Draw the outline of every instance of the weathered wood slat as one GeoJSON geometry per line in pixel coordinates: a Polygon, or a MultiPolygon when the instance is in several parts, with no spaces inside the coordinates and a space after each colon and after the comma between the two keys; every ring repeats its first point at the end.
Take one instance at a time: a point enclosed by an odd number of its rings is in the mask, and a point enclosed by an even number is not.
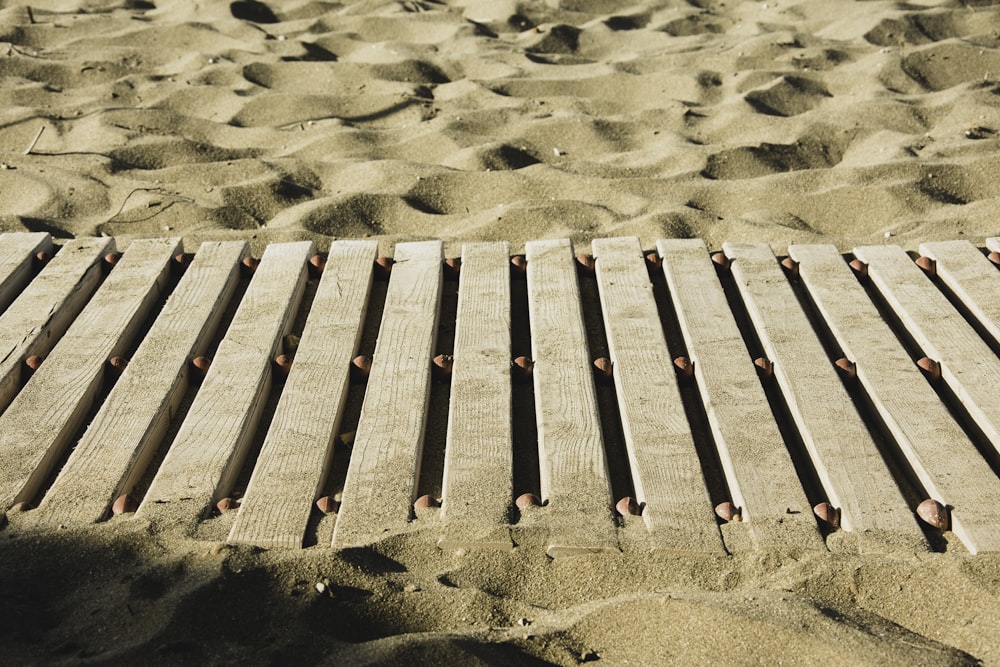
{"type": "Polygon", "coordinates": [[[0,418],[0,506],[5,510],[16,502],[33,500],[83,422],[97,395],[110,357],[123,355],[133,341],[167,286],[172,258],[180,251],[179,239],[135,240],[74,323],[0,418]]]}
{"type": "Polygon", "coordinates": [[[723,551],[721,537],[675,376],[673,362],[667,346],[639,239],[629,238],[595,240],[592,245],[600,297],[624,438],[636,494],[653,549],[665,551],[719,553],[723,551]]]}
{"type": "MultiPolygon", "coordinates": [[[[828,534],[826,545],[835,550],[919,551],[928,547],[912,507],[925,495],[949,507],[952,543],[959,541],[972,553],[1000,553],[1000,398],[1000,271],[967,241],[927,242],[919,247],[934,263],[922,272],[898,246],[857,248],[872,285],[860,283],[834,246],[789,246],[797,278],[787,279],[769,248],[758,244],[725,244],[738,296],[727,293],[701,240],[661,240],[658,245],[667,287],[693,367],[695,387],[683,395],[701,401],[732,498],[746,522],[718,529],[698,455],[716,456],[693,439],[638,239],[595,240],[596,276],[581,274],[569,240],[528,242],[526,289],[531,330],[542,507],[524,507],[514,524],[513,412],[510,370],[512,305],[508,243],[469,243],[462,254],[440,512],[413,512],[423,450],[442,289],[441,242],[400,243],[391,277],[374,361],[332,541],[336,549],[369,545],[401,532],[420,531],[446,549],[544,546],[551,556],[644,549],[721,554],[724,538],[734,548],[809,550],[824,547],[807,495],[824,496],[840,509],[844,530],[828,534]],[[624,441],[621,465],[629,468],[644,515],[617,522],[586,327],[590,294],[600,298],[624,441]],[[746,348],[759,346],[772,361],[774,391],[762,385],[746,348]],[[855,364],[856,380],[839,379],[827,354],[835,346],[855,364]],[[916,367],[913,355],[938,360],[943,388],[916,367]],[[780,431],[768,402],[784,398],[793,424],[780,431]],[[795,442],[790,457],[783,433],[795,442]]],[[[205,244],[167,299],[179,239],[136,240],[114,266],[99,260],[115,246],[112,238],[71,240],[57,253],[45,233],[0,235],[0,518],[14,503],[42,501],[38,509],[11,517],[10,532],[100,521],[119,494],[139,494],[186,390],[189,359],[204,352],[234,293],[245,243],[205,244]],[[131,363],[105,398],[107,359],[135,349],[131,363]],[[25,381],[22,366],[28,355],[40,355],[45,363],[25,381]],[[55,256],[42,265],[39,250],[55,256]]],[[[302,547],[318,493],[325,489],[342,420],[351,359],[357,352],[373,278],[374,241],[334,242],[299,344],[282,350],[306,289],[308,242],[269,247],[197,393],[140,506],[139,516],[194,526],[219,497],[233,495],[272,390],[272,361],[279,352],[296,353],[239,512],[234,514],[228,541],[271,547],[302,547]]],[[[1000,237],[986,244],[1000,252],[1000,237]]]]}
{"type": "Polygon", "coordinates": [[[505,242],[467,244],[463,247],[455,334],[448,429],[443,478],[441,517],[445,524],[439,546],[446,549],[473,547],[512,548],[509,530],[513,468],[512,397],[510,372],[511,344],[511,304],[509,244],[505,242]]]}
{"type": "Polygon", "coordinates": [[[33,265],[35,255],[40,252],[53,253],[53,246],[50,234],[43,232],[10,232],[0,234],[0,312],[4,311],[17,297],[23,288],[31,279],[34,272],[33,265]]]}
{"type": "Polygon", "coordinates": [[[334,547],[349,547],[370,544],[395,531],[404,530],[409,524],[420,468],[429,395],[430,369],[437,332],[442,285],[442,267],[443,245],[437,241],[397,244],[379,333],[358,428],[356,433],[333,539],[334,547]]]}
{"type": "Polygon", "coordinates": [[[1000,350],[1000,270],[981,253],[973,244],[966,240],[922,243],[920,247],[921,254],[935,261],[935,273],[945,287],[972,315],[991,339],[995,351],[1000,350]]]}
{"type": "Polygon", "coordinates": [[[614,520],[611,512],[612,498],[591,364],[581,304],[576,265],[569,239],[548,241],[537,241],[526,243],[528,301],[534,363],[533,372],[542,500],[548,504],[538,514],[538,521],[548,532],[547,552],[553,556],[618,549],[614,520]]]}
{"type": "Polygon", "coordinates": [[[821,483],[830,502],[841,511],[841,525],[846,530],[856,533],[855,539],[864,541],[864,548],[877,548],[883,535],[888,548],[893,548],[902,536],[919,534],[913,518],[874,441],[860,417],[769,247],[765,245],[725,243],[724,252],[732,261],[731,269],[765,353],[773,364],[773,372],[821,483]]]}
{"type": "Polygon", "coordinates": [[[1000,453],[1000,394],[995,389],[1000,386],[1000,360],[966,320],[953,308],[947,299],[899,246],[869,246],[854,249],[855,256],[868,265],[867,273],[872,283],[894,312],[905,329],[925,355],[940,364],[941,378],[996,449],[1000,453]]]}
{"type": "Polygon", "coordinates": [[[238,476],[268,397],[272,383],[272,364],[281,347],[283,336],[290,331],[303,296],[307,278],[307,259],[315,252],[311,241],[268,246],[222,340],[217,348],[209,370],[179,430],[139,508],[139,514],[169,514],[188,520],[200,516],[213,499],[213,494],[228,494],[234,479],[238,476]]]}
{"type": "Polygon", "coordinates": [[[835,246],[789,246],[789,255],[799,263],[799,272],[816,307],[848,359],[854,362],[858,379],[927,493],[943,504],[952,506],[953,530],[971,552],[999,550],[1000,546],[1000,522],[996,518],[996,508],[1000,506],[1000,482],[921,374],[852,273],[835,246]]]}
{"type": "Polygon", "coordinates": [[[84,238],[69,241],[0,316],[0,413],[8,405],[20,388],[24,360],[31,355],[45,356],[59,340],[96,290],[102,278],[101,257],[114,250],[114,240],[109,237],[99,238],[84,238]]]}
{"type": "Polygon", "coordinates": [[[64,524],[95,522],[104,518],[118,495],[130,494],[153,458],[188,387],[189,361],[205,351],[237,286],[239,275],[239,262],[249,248],[243,241],[203,244],[110,393],[33,515],[38,522],[53,521],[64,524]]]}
{"type": "Polygon", "coordinates": [[[328,470],[346,399],[352,357],[356,355],[362,331],[372,279],[373,262],[377,248],[377,241],[341,241],[333,243],[288,377],[229,538],[230,542],[263,546],[297,548],[302,546],[310,514],[328,470]]]}
{"type": "Polygon", "coordinates": [[[732,502],[741,508],[742,519],[758,548],[790,547],[817,550],[825,549],[808,501],[761,384],[706,247],[701,240],[659,240],[658,248],[671,297],[705,411],[728,483],[732,502]]]}

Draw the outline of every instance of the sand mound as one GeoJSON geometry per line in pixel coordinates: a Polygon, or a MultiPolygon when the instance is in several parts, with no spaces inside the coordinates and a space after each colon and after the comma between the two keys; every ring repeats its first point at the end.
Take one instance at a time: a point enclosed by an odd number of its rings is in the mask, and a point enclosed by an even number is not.
{"type": "Polygon", "coordinates": [[[507,230],[516,249],[527,239],[516,230],[563,230],[585,243],[597,220],[568,222],[591,191],[635,193],[646,201],[640,206],[605,203],[601,220],[652,245],[648,220],[673,216],[677,205],[701,198],[715,180],[733,204],[712,208],[733,240],[786,241],[784,224],[763,224],[768,201],[776,221],[790,216],[803,221],[809,239],[849,244],[874,242],[888,229],[905,245],[926,239],[929,221],[960,220],[964,233],[980,237],[994,232],[992,217],[977,203],[994,197],[985,161],[993,150],[1000,122],[993,99],[1000,65],[999,12],[993,5],[916,7],[853,5],[849,17],[818,2],[781,2],[758,6],[599,3],[373,2],[354,4],[235,2],[208,9],[178,0],[171,2],[93,3],[85,9],[69,1],[3,9],[0,17],[4,109],[0,132],[5,161],[21,172],[3,195],[19,202],[4,208],[5,229],[24,229],[35,218],[66,236],[109,223],[128,192],[153,186],[170,169],[170,189],[190,222],[161,214],[159,224],[189,234],[191,242],[258,227],[267,240],[266,223],[277,217],[284,239],[299,218],[303,234],[321,241],[367,230],[390,244],[408,233],[436,235],[425,215],[437,215],[447,241],[463,239],[459,215],[480,231],[499,205],[516,206],[521,218],[507,230]],[[67,208],[29,171],[85,153],[93,159],[75,164],[84,179],[104,184],[104,195],[67,208]],[[307,206],[300,196],[255,175],[257,161],[292,160],[313,174],[337,174],[300,192],[330,205],[307,206]],[[395,173],[380,169],[376,183],[349,168],[360,160],[388,160],[402,167],[395,173]],[[206,194],[201,171],[176,170],[186,165],[220,165],[206,194]],[[511,192],[501,173],[537,169],[511,192]],[[332,205],[351,193],[385,199],[382,203],[332,205]],[[411,205],[414,174],[435,176],[411,205]],[[835,222],[825,208],[834,192],[846,194],[835,222]],[[471,196],[465,183],[509,196],[471,196]],[[743,227],[744,204],[749,201],[757,222],[743,227]],[[402,217],[371,226],[368,213],[402,217]],[[29,156],[22,155],[40,126],[46,128],[29,156]],[[844,227],[842,219],[860,216],[869,223],[844,227]],[[777,186],[795,193],[794,199],[773,196],[777,186]],[[544,164],[570,179],[536,170],[544,164]],[[935,169],[948,181],[928,182],[935,169]]]}

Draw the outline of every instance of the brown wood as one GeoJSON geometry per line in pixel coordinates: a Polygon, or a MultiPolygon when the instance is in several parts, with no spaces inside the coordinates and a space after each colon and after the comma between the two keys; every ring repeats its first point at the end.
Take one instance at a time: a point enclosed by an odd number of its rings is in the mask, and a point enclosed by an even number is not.
{"type": "Polygon", "coordinates": [[[666,551],[717,553],[723,552],[721,537],[675,377],[673,360],[668,350],[641,246],[638,238],[596,239],[593,246],[601,304],[611,359],[621,421],[637,500],[643,505],[641,513],[654,549],[666,551]]]}
{"type": "Polygon", "coordinates": [[[664,273],[698,388],[731,494],[756,548],[794,547],[816,550],[825,550],[808,502],[772,412],[758,375],[706,248],[701,239],[665,240],[657,242],[664,273]]]}
{"type": "Polygon", "coordinates": [[[78,239],[69,241],[20,294],[0,316],[0,413],[10,403],[20,388],[24,361],[31,356],[45,357],[69,327],[98,287],[103,276],[100,264],[103,255],[114,250],[114,241],[111,237],[78,239]]]}
{"type": "Polygon", "coordinates": [[[188,386],[188,360],[204,351],[215,332],[227,304],[234,295],[239,277],[238,264],[249,248],[244,241],[204,244],[167,301],[99,411],[76,446],[33,516],[39,522],[48,520],[61,524],[96,522],[105,517],[116,498],[131,494],[159,447],[188,386]]]}
{"type": "Polygon", "coordinates": [[[5,510],[17,502],[34,500],[52,469],[60,460],[96,400],[110,357],[122,355],[135,339],[141,327],[166,288],[172,259],[181,249],[179,239],[135,240],[77,319],[0,418],[0,507],[5,510]]]}
{"type": "Polygon", "coordinates": [[[918,545],[922,542],[912,516],[879,451],[785,277],[782,269],[768,246],[761,244],[726,244],[722,248],[731,261],[731,270],[767,358],[773,363],[773,374],[828,500],[841,513],[841,528],[871,542],[866,548],[894,549],[900,541],[912,536],[918,545]]]}
{"type": "Polygon", "coordinates": [[[464,244],[462,253],[451,382],[450,406],[443,478],[441,516],[444,531],[438,543],[444,549],[479,547],[510,549],[512,545],[509,528],[513,491],[513,456],[511,369],[511,310],[509,246],[506,242],[464,244]]]}
{"type": "Polygon", "coordinates": [[[534,365],[533,372],[542,500],[547,504],[532,514],[545,532],[547,553],[553,556],[617,550],[617,539],[612,511],[613,504],[596,397],[577,280],[577,264],[569,239],[533,242],[526,244],[528,299],[534,365]]]}
{"type": "Polygon", "coordinates": [[[9,232],[0,234],[0,312],[4,311],[17,297],[23,288],[31,279],[34,273],[35,255],[40,252],[51,255],[54,249],[50,234],[43,232],[9,232]]]}
{"type": "Polygon", "coordinates": [[[405,530],[410,522],[419,475],[429,394],[430,371],[437,331],[442,284],[443,243],[436,241],[397,244],[380,328],[361,416],[354,443],[333,539],[334,547],[351,547],[371,544],[394,532],[405,530]]]}
{"type": "Polygon", "coordinates": [[[315,252],[311,241],[268,246],[205,375],[198,393],[139,508],[138,515],[171,513],[193,520],[215,501],[231,494],[233,481],[239,475],[272,385],[272,361],[281,348],[283,336],[289,332],[303,295],[307,278],[306,260],[315,252]]]}
{"type": "Polygon", "coordinates": [[[347,395],[351,360],[357,353],[372,282],[373,263],[377,248],[376,241],[340,241],[333,244],[284,388],[229,538],[229,542],[295,548],[302,546],[313,505],[319,496],[331,461],[347,395]]]}

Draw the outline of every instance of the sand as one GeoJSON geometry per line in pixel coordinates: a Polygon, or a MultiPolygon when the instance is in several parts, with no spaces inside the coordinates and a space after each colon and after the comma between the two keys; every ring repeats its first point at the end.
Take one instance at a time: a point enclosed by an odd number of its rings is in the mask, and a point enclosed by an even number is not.
{"type": "MultiPolygon", "coordinates": [[[[791,243],[897,244],[914,251],[920,241],[998,236],[996,209],[1000,187],[1000,10],[989,1],[689,0],[408,1],[212,3],[189,0],[40,0],[0,3],[0,231],[49,231],[56,239],[112,234],[123,248],[134,238],[181,235],[189,251],[205,240],[247,239],[258,256],[267,243],[310,238],[323,250],[333,239],[371,237],[390,256],[397,241],[441,238],[451,256],[468,240],[509,240],[516,253],[531,239],[569,237],[585,250],[592,238],[633,234],[651,249],[659,237],[702,238],[713,249],[725,241],[769,242],[779,254],[791,243]]],[[[871,555],[752,552],[712,559],[632,553],[552,559],[528,547],[508,553],[445,553],[418,531],[358,551],[270,551],[222,545],[230,516],[209,519],[193,536],[173,526],[125,520],[49,535],[0,532],[0,661],[5,663],[170,664],[214,663],[449,664],[775,664],[1000,664],[1000,557],[966,555],[953,543],[945,553],[871,555]]]]}

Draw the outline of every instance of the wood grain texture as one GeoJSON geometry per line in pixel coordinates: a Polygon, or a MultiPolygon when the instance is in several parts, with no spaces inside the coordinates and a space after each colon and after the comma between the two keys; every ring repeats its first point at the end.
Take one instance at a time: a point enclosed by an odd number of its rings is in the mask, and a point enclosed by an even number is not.
{"type": "Polygon", "coordinates": [[[916,529],[912,515],[873,440],[851,400],[769,247],[762,244],[726,244],[723,251],[732,261],[731,270],[767,357],[772,361],[774,374],[819,479],[830,502],[841,511],[841,525],[844,530],[859,533],[869,531],[876,546],[879,532],[887,537],[889,546],[897,541],[895,536],[913,534],[916,529]]]}
{"type": "Polygon", "coordinates": [[[357,352],[368,302],[377,247],[377,241],[341,241],[333,243],[288,377],[229,538],[229,542],[254,544],[259,546],[297,548],[302,546],[310,514],[329,467],[346,400],[351,362],[357,352]]]}
{"type": "Polygon", "coordinates": [[[897,465],[909,465],[930,497],[952,507],[953,530],[971,552],[996,551],[1000,546],[1000,525],[995,510],[1000,506],[1000,481],[959,426],[898,341],[834,246],[793,246],[789,248],[790,256],[799,263],[799,271],[815,305],[847,357],[856,364],[857,377],[907,460],[897,465]]]}
{"type": "Polygon", "coordinates": [[[743,519],[757,548],[775,548],[781,546],[819,550],[825,549],[808,501],[761,384],[706,247],[701,240],[660,240],[657,245],[668,287],[705,411],[730,490],[732,502],[741,508],[743,519]]]}
{"type": "Polygon", "coordinates": [[[539,515],[549,533],[547,552],[553,556],[618,549],[617,538],[611,509],[612,499],[591,363],[581,305],[576,265],[570,240],[552,240],[526,243],[529,318],[532,338],[533,372],[542,500],[547,504],[539,515]]]}
{"type": "Polygon", "coordinates": [[[1000,350],[1000,270],[979,251],[973,244],[966,240],[922,243],[919,247],[921,254],[935,261],[937,276],[941,283],[973,316],[991,341],[994,351],[1000,350]]]}
{"type": "Polygon", "coordinates": [[[0,413],[13,399],[21,385],[24,359],[32,355],[45,356],[59,340],[96,290],[103,276],[100,264],[103,256],[115,249],[114,240],[109,237],[76,239],[69,241],[20,294],[0,316],[0,413]]]}
{"type": "Polygon", "coordinates": [[[512,545],[508,527],[513,494],[513,457],[511,365],[511,301],[509,244],[505,242],[467,244],[463,247],[454,343],[449,415],[443,478],[441,517],[444,522],[443,535],[437,544],[443,548],[487,547],[510,549],[512,545]]]}
{"type": "Polygon", "coordinates": [[[33,264],[35,254],[39,252],[53,253],[53,244],[50,235],[44,232],[10,232],[0,234],[0,312],[4,311],[15,299],[34,274],[33,264]]]}
{"type": "Polygon", "coordinates": [[[125,369],[33,515],[38,522],[50,521],[65,524],[96,522],[104,518],[118,495],[131,493],[155,454],[187,389],[190,359],[205,351],[237,286],[240,260],[249,251],[246,242],[204,243],[165,304],[125,369]]]}
{"type": "Polygon", "coordinates": [[[307,277],[307,259],[315,252],[311,241],[268,246],[222,340],[217,348],[210,368],[139,509],[138,515],[170,512],[196,517],[213,501],[213,494],[227,494],[244,461],[272,385],[272,363],[281,348],[283,336],[290,331],[303,296],[307,277]],[[179,511],[165,505],[187,501],[179,511]]]}
{"type": "Polygon", "coordinates": [[[995,389],[1000,386],[1000,361],[985,342],[939,290],[899,246],[868,246],[854,249],[854,254],[868,265],[868,274],[875,287],[924,354],[940,364],[941,378],[1000,454],[1000,394],[995,389]]]}
{"type": "Polygon", "coordinates": [[[181,250],[179,239],[134,240],[116,266],[54,349],[0,418],[0,506],[5,510],[16,502],[33,500],[91,409],[103,380],[108,358],[125,354],[166,288],[172,259],[181,250]]]}
{"type": "Polygon", "coordinates": [[[407,529],[419,475],[429,394],[430,370],[437,333],[442,286],[443,243],[436,241],[397,244],[377,342],[358,428],[356,433],[332,544],[338,548],[362,546],[407,529]]]}
{"type": "Polygon", "coordinates": [[[642,515],[655,549],[668,551],[718,553],[723,551],[722,541],[675,376],[672,358],[668,350],[642,249],[638,238],[626,238],[595,240],[592,245],[601,304],[615,384],[621,423],[637,501],[643,504],[642,515]]]}

